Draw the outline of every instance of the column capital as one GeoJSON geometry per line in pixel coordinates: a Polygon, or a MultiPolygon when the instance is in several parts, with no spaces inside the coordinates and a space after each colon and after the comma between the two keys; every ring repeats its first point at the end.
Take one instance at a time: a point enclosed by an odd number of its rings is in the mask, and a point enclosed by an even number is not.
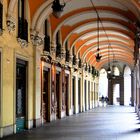
{"type": "Polygon", "coordinates": [[[15,31],[16,23],[15,21],[17,20],[13,19],[15,18],[11,16],[7,16],[7,17],[6,21],[7,19],[6,23],[8,31],[11,32],[15,31]]]}
{"type": "Polygon", "coordinates": [[[44,41],[44,39],[45,35],[37,31],[32,31],[31,34],[31,40],[34,46],[39,46],[43,45],[44,41]]]}

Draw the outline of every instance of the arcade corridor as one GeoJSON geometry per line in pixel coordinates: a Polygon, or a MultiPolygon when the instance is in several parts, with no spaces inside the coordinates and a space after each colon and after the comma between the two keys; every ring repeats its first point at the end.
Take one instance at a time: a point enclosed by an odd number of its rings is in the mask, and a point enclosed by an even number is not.
{"type": "Polygon", "coordinates": [[[96,108],[92,110],[82,113],[68,117],[64,118],[60,120],[57,120],[51,123],[47,123],[47,124],[40,128],[30,130],[8,137],[2,139],[5,140],[139,140],[140,138],[140,121],[137,116],[134,112],[134,108],[130,107],[118,106],[106,106],[108,107],[104,107],[96,108]]]}
{"type": "Polygon", "coordinates": [[[139,128],[140,130],[140,0],[0,0],[0,138],[12,140],[14,139],[23,140],[51,140],[55,139],[60,140],[67,140],[71,139],[86,140],[110,140],[112,139],[119,140],[123,139],[130,140],[140,139],[139,128]],[[110,106],[106,107],[99,107],[101,99],[105,99],[110,106]]]}

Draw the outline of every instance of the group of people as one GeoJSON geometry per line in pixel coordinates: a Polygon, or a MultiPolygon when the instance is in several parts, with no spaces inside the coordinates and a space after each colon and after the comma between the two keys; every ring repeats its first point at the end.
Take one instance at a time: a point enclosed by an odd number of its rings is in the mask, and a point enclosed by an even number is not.
{"type": "Polygon", "coordinates": [[[102,105],[103,106],[108,104],[109,100],[109,98],[107,96],[105,97],[102,95],[101,99],[102,105]]]}

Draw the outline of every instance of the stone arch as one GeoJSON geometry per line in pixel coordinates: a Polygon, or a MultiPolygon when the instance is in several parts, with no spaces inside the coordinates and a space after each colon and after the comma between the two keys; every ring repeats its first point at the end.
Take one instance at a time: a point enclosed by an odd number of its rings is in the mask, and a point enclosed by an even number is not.
{"type": "Polygon", "coordinates": [[[124,105],[129,106],[131,103],[131,93],[132,95],[131,90],[131,70],[129,66],[125,66],[124,69],[124,76],[123,74],[124,78],[124,105]]]}
{"type": "Polygon", "coordinates": [[[12,14],[14,11],[15,6],[18,0],[10,0],[9,6],[8,9],[8,16],[14,16],[12,14]]]}
{"type": "Polygon", "coordinates": [[[105,69],[103,67],[101,70],[100,68],[99,75],[99,89],[98,94],[99,92],[99,97],[103,96],[106,97],[107,96],[108,98],[108,84],[107,73],[105,69]]]}

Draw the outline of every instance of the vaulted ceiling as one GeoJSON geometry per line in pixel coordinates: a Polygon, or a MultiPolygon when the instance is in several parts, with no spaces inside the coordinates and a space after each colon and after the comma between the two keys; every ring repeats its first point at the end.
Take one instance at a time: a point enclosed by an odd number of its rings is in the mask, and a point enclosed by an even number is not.
{"type": "Polygon", "coordinates": [[[52,14],[52,8],[51,8],[53,0],[29,0],[30,13],[31,13],[32,26],[31,28],[35,30],[40,30],[43,22],[46,18],[49,18],[51,25],[51,35],[53,40],[58,30],[60,30],[62,34],[62,43],[64,47],[67,40],[69,41],[70,51],[75,46],[77,57],[79,52],[83,61],[88,63],[94,66],[98,69],[102,68],[107,66],[109,60],[111,64],[114,59],[117,64],[123,65],[128,65],[133,68],[134,62],[134,56],[135,36],[140,20],[140,4],[138,0],[64,0],[60,1],[66,3],[66,5],[64,8],[63,15],[59,18],[55,18],[52,14]],[[96,62],[97,46],[98,42],[97,35],[97,15],[95,9],[99,12],[98,13],[101,20],[99,24],[99,41],[100,53],[102,57],[100,62],[96,62]],[[93,8],[92,1],[95,7],[93,8]]]}

